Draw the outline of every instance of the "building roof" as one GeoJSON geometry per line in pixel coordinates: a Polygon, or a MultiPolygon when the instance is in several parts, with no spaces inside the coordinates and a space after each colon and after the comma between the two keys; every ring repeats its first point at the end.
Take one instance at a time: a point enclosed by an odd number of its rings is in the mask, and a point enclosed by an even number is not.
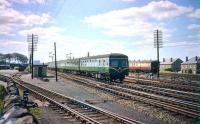
{"type": "Polygon", "coordinates": [[[150,63],[154,60],[129,60],[129,62],[140,63],[150,63]]]}
{"type": "Polygon", "coordinates": [[[194,56],[196,57],[193,57],[187,61],[186,61],[181,64],[193,64],[200,63],[200,57],[199,56],[194,56]],[[197,57],[197,61],[196,58],[197,57]]]}
{"type": "MultiPolygon", "coordinates": [[[[166,64],[167,65],[172,64],[180,58],[167,58],[169,59],[165,59],[164,63],[163,61],[159,64],[163,65],[161,64],[165,65],[166,64]]],[[[182,61],[181,58],[180,60],[182,61]]]]}
{"type": "Polygon", "coordinates": [[[46,64],[35,64],[32,66],[49,66],[46,64]]]}

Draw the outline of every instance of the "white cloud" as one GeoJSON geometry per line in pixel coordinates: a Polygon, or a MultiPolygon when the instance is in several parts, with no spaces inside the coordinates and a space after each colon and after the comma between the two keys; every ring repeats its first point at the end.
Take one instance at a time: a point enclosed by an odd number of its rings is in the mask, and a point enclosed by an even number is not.
{"type": "Polygon", "coordinates": [[[132,2],[136,0],[134,0],[120,0],[126,2],[132,2]]]}
{"type": "Polygon", "coordinates": [[[6,48],[10,46],[24,46],[24,42],[19,41],[7,40],[3,39],[5,40],[1,39],[0,43],[1,41],[1,47],[5,47],[6,48]]]}
{"type": "Polygon", "coordinates": [[[10,0],[11,2],[16,3],[25,4],[29,3],[29,0],[10,0]]]}
{"type": "Polygon", "coordinates": [[[31,29],[23,30],[19,31],[19,34],[23,36],[27,36],[27,34],[33,34],[31,33],[35,34],[45,37],[50,36],[48,37],[52,37],[59,34],[63,32],[65,30],[63,28],[55,27],[56,26],[52,26],[50,27],[45,27],[47,28],[40,27],[36,27],[31,29]]]}
{"type": "Polygon", "coordinates": [[[42,4],[46,3],[47,0],[35,0],[36,2],[37,3],[42,4]]]}
{"type": "Polygon", "coordinates": [[[115,10],[102,14],[86,17],[85,16],[84,22],[88,23],[97,28],[101,28],[104,29],[106,34],[113,35],[131,36],[138,35],[142,36],[148,34],[158,25],[153,23],[152,24],[152,20],[157,21],[159,21],[173,18],[184,14],[192,11],[193,9],[189,7],[179,6],[176,4],[169,1],[162,1],[156,2],[154,1],[142,7],[133,7],[126,9],[119,10],[115,10]]]}
{"type": "Polygon", "coordinates": [[[166,42],[164,46],[167,47],[179,47],[177,46],[182,47],[188,48],[186,47],[196,46],[200,45],[200,43],[199,42],[191,41],[180,41],[182,42],[178,41],[180,42],[166,42]]]}
{"type": "Polygon", "coordinates": [[[198,24],[190,24],[190,26],[189,24],[187,28],[190,29],[200,29],[200,25],[198,24]]]}
{"type": "Polygon", "coordinates": [[[189,17],[199,19],[200,17],[200,9],[196,9],[194,12],[188,15],[189,17]]]}
{"type": "Polygon", "coordinates": [[[0,34],[5,35],[9,34],[12,30],[13,29],[9,26],[4,25],[0,25],[0,34]]]}
{"type": "Polygon", "coordinates": [[[45,13],[39,14],[39,15],[32,13],[25,13],[18,11],[14,9],[10,6],[6,4],[5,5],[5,1],[4,4],[0,4],[0,27],[2,27],[4,28],[0,30],[0,34],[4,34],[5,35],[17,30],[17,28],[19,28],[21,29],[25,27],[28,27],[46,24],[51,21],[51,16],[45,13]],[[10,30],[11,29],[13,30],[10,30]]]}
{"type": "Polygon", "coordinates": [[[42,4],[46,3],[47,0],[5,0],[8,1],[11,3],[13,3],[26,4],[33,3],[42,4]]]}
{"type": "Polygon", "coordinates": [[[24,13],[18,11],[11,8],[3,8],[5,9],[0,9],[0,12],[1,24],[12,24],[10,23],[16,24],[21,26],[25,26],[40,25],[44,24],[48,22],[49,22],[49,21],[51,17],[47,14],[44,13],[40,15],[32,14],[33,13],[28,14],[24,14],[24,13]]]}
{"type": "Polygon", "coordinates": [[[1,46],[0,48],[0,52],[3,53],[9,53],[16,52],[21,53],[25,55],[27,55],[27,49],[26,49],[28,45],[27,42],[12,40],[4,39],[0,39],[1,46]]]}
{"type": "Polygon", "coordinates": [[[6,0],[0,0],[0,7],[7,7],[12,5],[6,0]]]}

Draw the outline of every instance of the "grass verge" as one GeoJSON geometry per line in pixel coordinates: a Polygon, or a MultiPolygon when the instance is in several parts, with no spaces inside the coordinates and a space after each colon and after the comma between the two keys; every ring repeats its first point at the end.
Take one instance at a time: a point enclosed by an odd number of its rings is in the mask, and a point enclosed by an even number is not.
{"type": "Polygon", "coordinates": [[[2,116],[3,112],[3,108],[4,104],[3,100],[5,95],[6,95],[6,90],[4,86],[0,85],[0,118],[2,116]]]}
{"type": "Polygon", "coordinates": [[[41,108],[30,108],[29,110],[32,115],[34,115],[34,117],[38,120],[40,118],[41,114],[41,108]]]}

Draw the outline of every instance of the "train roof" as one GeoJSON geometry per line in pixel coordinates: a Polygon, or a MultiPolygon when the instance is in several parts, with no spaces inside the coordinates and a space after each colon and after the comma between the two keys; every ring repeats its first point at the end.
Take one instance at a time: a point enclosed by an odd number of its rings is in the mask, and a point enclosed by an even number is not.
{"type": "Polygon", "coordinates": [[[128,58],[128,56],[120,53],[112,53],[108,54],[100,55],[85,57],[80,58],[83,59],[87,59],[90,58],[88,59],[101,58],[128,58]]]}
{"type": "MultiPolygon", "coordinates": [[[[110,53],[112,54],[108,54],[93,56],[85,57],[72,59],[62,60],[57,61],[58,65],[59,63],[68,62],[76,62],[80,59],[89,59],[104,58],[128,58],[128,56],[120,53],[110,53]]],[[[51,62],[46,63],[48,64],[53,63],[51,62]]],[[[52,62],[54,63],[54,61],[52,62]]]]}

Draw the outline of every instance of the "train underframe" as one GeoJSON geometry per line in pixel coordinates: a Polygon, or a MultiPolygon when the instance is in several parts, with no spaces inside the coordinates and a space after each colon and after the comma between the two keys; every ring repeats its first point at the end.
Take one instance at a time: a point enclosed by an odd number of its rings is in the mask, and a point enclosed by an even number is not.
{"type": "MultiPolygon", "coordinates": [[[[78,75],[89,77],[94,78],[108,82],[122,82],[125,77],[125,75],[121,75],[119,76],[118,74],[118,76],[105,73],[99,73],[87,71],[78,71],[72,70],[62,69],[58,68],[59,73],[60,72],[73,74],[78,75]]],[[[55,70],[54,68],[52,69],[52,68],[49,70],[55,70]]]]}

